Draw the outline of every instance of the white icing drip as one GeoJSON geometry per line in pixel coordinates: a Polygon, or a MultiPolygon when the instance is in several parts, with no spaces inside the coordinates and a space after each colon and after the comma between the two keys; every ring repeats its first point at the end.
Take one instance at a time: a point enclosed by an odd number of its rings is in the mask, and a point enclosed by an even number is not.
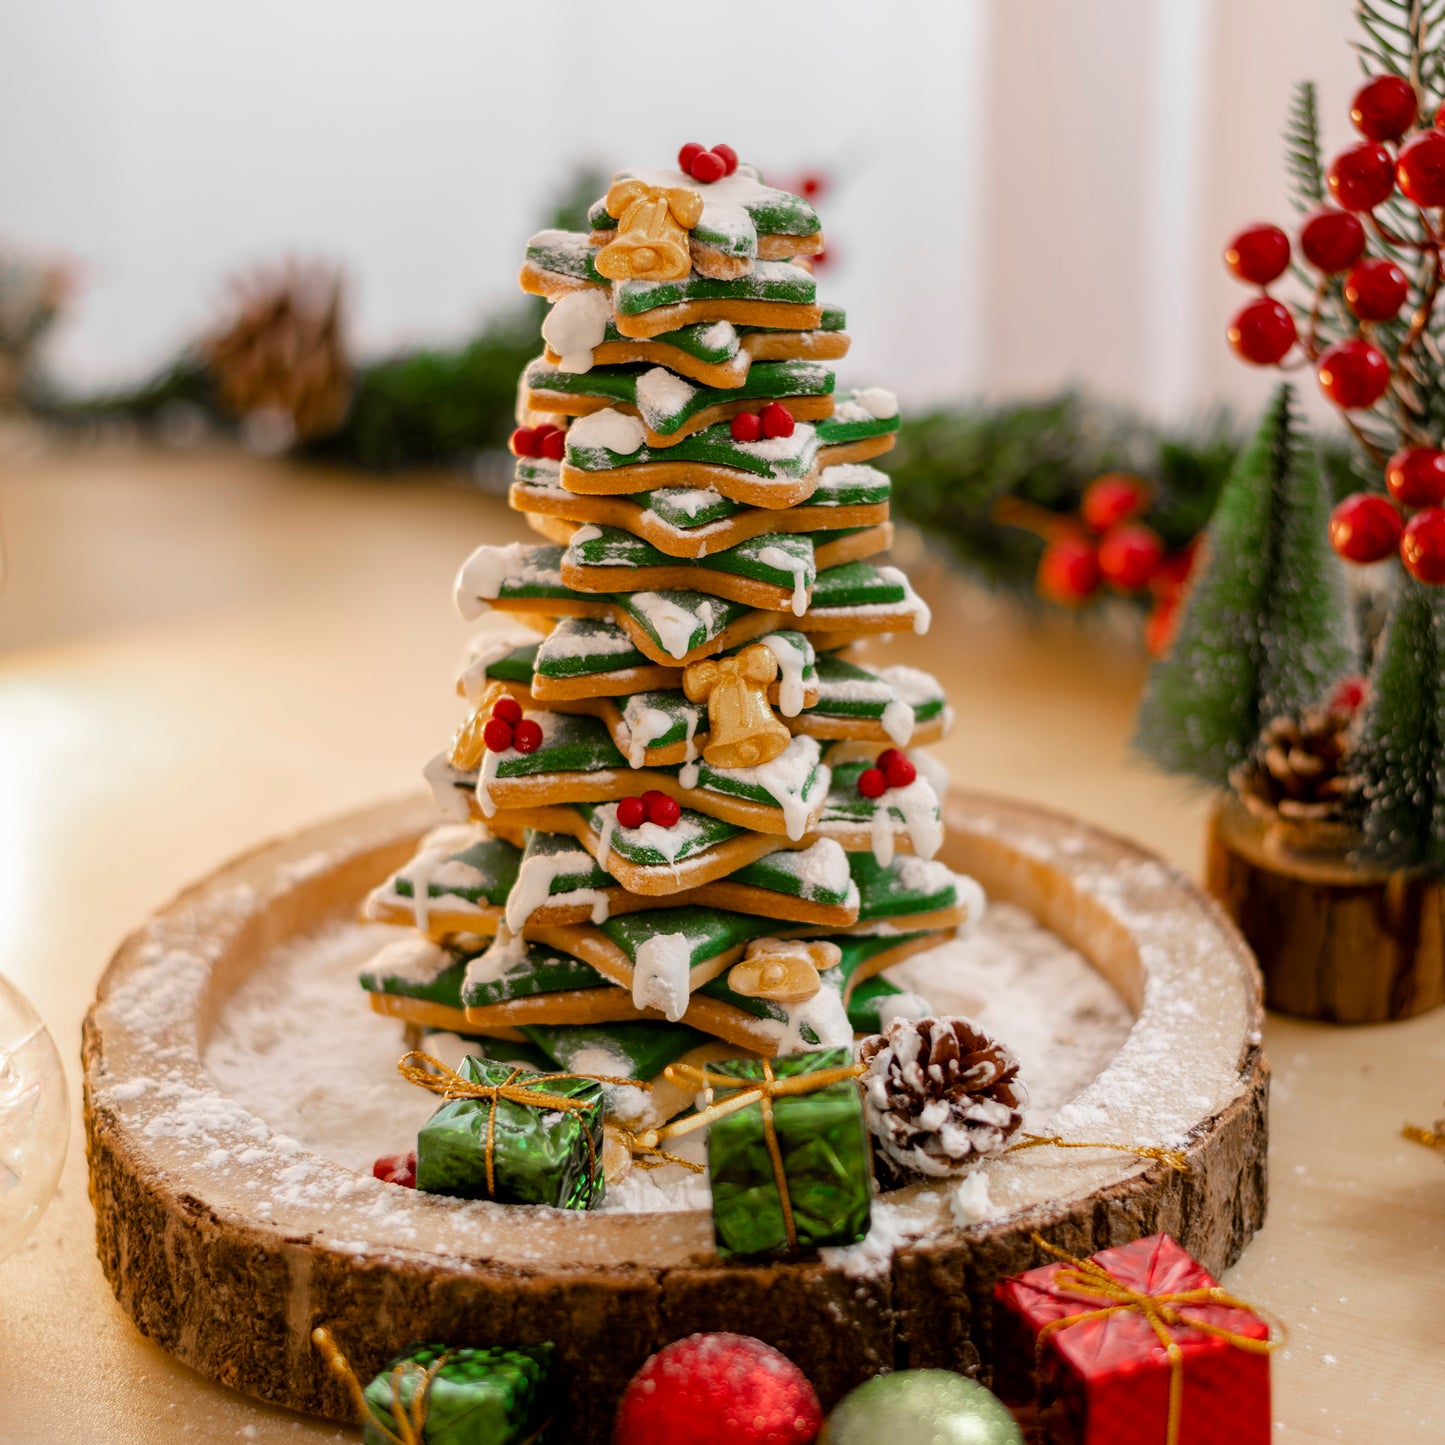
{"type": "Polygon", "coordinates": [[[881,716],[881,725],[891,742],[900,747],[906,746],[913,733],[916,721],[913,707],[900,698],[896,698],[886,705],[881,716]]]}
{"type": "Polygon", "coordinates": [[[779,546],[771,544],[760,549],[757,555],[759,563],[793,575],[793,593],[791,605],[793,614],[800,617],[807,611],[808,585],[807,576],[811,565],[808,558],[779,546]]]}
{"type": "Polygon", "coordinates": [[[462,565],[456,580],[454,593],[457,609],[466,620],[474,620],[488,610],[489,603],[497,598],[506,583],[524,584],[560,585],[560,573],[553,568],[542,566],[535,560],[540,549],[534,544],[517,542],[503,546],[485,545],[477,548],[462,565]]]}
{"type": "Polygon", "coordinates": [[[898,568],[891,566],[879,566],[876,571],[880,579],[900,587],[904,594],[903,601],[894,608],[913,618],[913,631],[920,636],[927,633],[931,625],[931,610],[913,588],[906,575],[898,568]]]}
{"type": "Polygon", "coordinates": [[[809,999],[797,1004],[784,1006],[787,1018],[780,1054],[850,1046],[854,1038],[840,991],[832,986],[825,986],[809,999]],[[816,1036],[817,1043],[806,1040],[802,1032],[805,1026],[816,1036]]]}
{"type": "MultiPolygon", "coordinates": [[[[664,736],[672,725],[673,719],[665,710],[649,706],[642,708],[638,715],[631,717],[629,704],[629,715],[625,723],[629,733],[628,750],[628,760],[633,770],[645,766],[647,748],[660,737],[664,736]]],[[[695,728],[696,715],[689,712],[689,728],[695,728]]]]}
{"type": "Polygon", "coordinates": [[[416,985],[426,985],[431,983],[453,963],[452,957],[444,949],[422,937],[412,936],[388,944],[377,953],[364,968],[363,975],[379,982],[388,981],[416,985]]]}
{"type": "Polygon", "coordinates": [[[491,796],[490,788],[497,775],[501,754],[491,749],[485,749],[475,788],[475,795],[484,815],[489,818],[496,813],[496,805],[491,796]]]}
{"type": "Polygon", "coordinates": [[[803,709],[805,698],[803,672],[808,659],[805,648],[782,634],[771,633],[759,640],[772,651],[778,663],[780,672],[780,710],[785,717],[797,716],[803,709]]]}
{"type": "Polygon", "coordinates": [[[679,769],[679,782],[683,788],[691,789],[697,786],[700,770],[699,764],[691,758],[679,769]]]}
{"type": "Polygon", "coordinates": [[[898,416],[899,411],[898,399],[894,393],[882,387],[872,387],[854,391],[853,398],[872,419],[885,420],[898,416]]]}
{"type": "Polygon", "coordinates": [[[892,860],[892,814],[901,819],[910,839],[915,854],[925,859],[931,859],[942,845],[943,827],[937,793],[921,767],[915,781],[905,787],[889,789],[880,800],[873,821],[874,852],[880,864],[885,866],[892,860]],[[878,848],[879,832],[878,819],[885,815],[889,834],[888,858],[881,857],[878,848]]]}
{"type": "Polygon", "coordinates": [[[507,974],[525,966],[527,959],[527,946],[524,938],[505,927],[500,928],[494,941],[486,950],[469,961],[462,990],[498,982],[507,974]]]}
{"type": "Polygon", "coordinates": [[[424,841],[424,845],[413,858],[396,876],[397,881],[403,880],[411,884],[412,892],[409,900],[397,892],[398,901],[408,902],[417,928],[425,931],[430,925],[431,889],[435,884],[469,907],[474,906],[454,893],[457,888],[480,887],[485,881],[480,871],[451,856],[475,839],[475,830],[453,828],[435,830],[442,839],[441,843],[424,841]],[[456,836],[462,833],[472,834],[467,843],[457,845],[456,836]]]}
{"type": "Polygon", "coordinates": [[[469,642],[457,681],[469,703],[476,704],[487,683],[486,669],[519,647],[530,645],[540,640],[540,633],[504,615],[492,613],[483,618],[483,627],[469,642]]]}
{"type": "Polygon", "coordinates": [[[870,824],[871,850],[876,861],[880,867],[888,867],[894,859],[895,842],[893,821],[887,808],[880,803],[874,810],[870,824]]]}
{"type": "Polygon", "coordinates": [[[645,428],[639,418],[611,409],[604,409],[579,418],[570,425],[567,436],[568,447],[602,448],[620,455],[629,455],[639,450],[645,442],[645,428]]]}
{"type": "MultiPolygon", "coordinates": [[[[549,899],[553,882],[560,877],[576,874],[578,861],[576,855],[565,851],[557,853],[533,853],[524,857],[515,882],[506,901],[505,914],[506,926],[518,934],[534,912],[549,899]]],[[[594,904],[601,897],[605,911],[606,898],[596,890],[586,889],[567,893],[568,902],[590,901],[594,904]]]]}
{"type": "Polygon", "coordinates": [[[599,842],[596,862],[605,870],[612,847],[612,838],[617,825],[616,804],[602,806],[594,816],[593,827],[597,830],[599,842]]]}
{"type": "Polygon", "coordinates": [[[801,838],[809,822],[814,803],[827,792],[831,776],[827,768],[820,766],[821,749],[817,739],[803,734],[792,738],[783,752],[767,763],[748,767],[713,770],[723,777],[761,789],[777,803],[783,815],[787,835],[793,842],[801,838]]]}
{"type": "Polygon", "coordinates": [[[698,711],[689,708],[686,718],[685,755],[685,763],[692,763],[698,755],[698,748],[695,740],[695,736],[700,716],[698,711]]]}
{"type": "Polygon", "coordinates": [[[586,373],[593,367],[593,349],[604,341],[607,323],[612,319],[612,306],[608,292],[591,288],[566,294],[552,306],[542,324],[541,334],[553,352],[559,356],[559,370],[571,373],[586,373]]]}
{"type": "Polygon", "coordinates": [[[666,652],[674,658],[683,658],[693,645],[693,638],[701,622],[704,633],[709,630],[713,614],[712,602],[708,599],[700,599],[695,612],[657,592],[641,592],[633,595],[632,604],[649,626],[666,652]]]}
{"type": "Polygon", "coordinates": [[[632,998],[635,1008],[660,1010],[670,1022],[678,1022],[686,1011],[690,998],[691,949],[686,934],[678,933],[656,935],[644,941],[637,951],[632,980],[632,998]]]}
{"type": "Polygon", "coordinates": [[[432,758],[423,770],[424,778],[431,788],[435,799],[442,812],[461,823],[470,820],[470,813],[462,790],[455,785],[457,774],[450,764],[447,755],[443,753],[432,758]]]}
{"type": "Polygon", "coordinates": [[[659,431],[664,424],[677,420],[696,394],[697,389],[659,365],[644,373],[638,378],[635,387],[636,402],[643,419],[652,430],[659,431]]]}

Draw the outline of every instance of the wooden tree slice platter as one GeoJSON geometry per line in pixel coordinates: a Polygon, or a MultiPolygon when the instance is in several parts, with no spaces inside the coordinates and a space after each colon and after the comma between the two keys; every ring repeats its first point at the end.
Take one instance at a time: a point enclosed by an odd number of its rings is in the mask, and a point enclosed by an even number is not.
{"type": "Polygon", "coordinates": [[[107,971],[84,1030],[85,1120],[100,1261],[124,1310],[160,1346],[220,1383],[305,1412],[350,1419],[349,1401],[308,1341],[314,1325],[327,1324],[364,1379],[413,1339],[479,1344],[553,1340],[559,1348],[560,1436],[575,1445],[606,1445],[619,1391],[650,1351],[693,1330],[731,1329],[768,1339],[799,1363],[827,1405],[882,1368],[934,1366],[989,1371],[994,1280],[1040,1263],[1032,1230],[1081,1255],[1165,1229],[1216,1272],[1233,1262],[1264,1217],[1267,1082],[1258,973],[1246,946],[1216,906],[1178,873],[1124,841],[1030,806],[950,794],[944,862],[977,878],[992,898],[1019,904],[1088,957],[1137,1017],[1119,1053],[1065,1110],[1075,1139],[1187,1147],[1187,1174],[1121,1152],[1036,1148],[989,1165],[992,1212],[983,1224],[958,1225],[947,1183],[925,1183],[884,1196],[876,1211],[904,1245],[782,1264],[742,1265],[718,1260],[706,1212],[587,1215],[428,1196],[362,1177],[283,1138],[220,1093],[200,1060],[223,1003],[270,949],[355,912],[367,889],[403,862],[436,814],[421,800],[376,807],[258,850],[184,894],[124,944],[107,971]]]}

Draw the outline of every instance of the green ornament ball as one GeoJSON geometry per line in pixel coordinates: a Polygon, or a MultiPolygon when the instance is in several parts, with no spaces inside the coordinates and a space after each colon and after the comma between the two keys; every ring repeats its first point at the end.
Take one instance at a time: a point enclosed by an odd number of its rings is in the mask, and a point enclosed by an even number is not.
{"type": "Polygon", "coordinates": [[[1023,1437],[1012,1415],[996,1396],[975,1381],[945,1370],[910,1370],[874,1377],[845,1396],[829,1416],[817,1445],[960,1445],[1023,1445],[1023,1437]]]}

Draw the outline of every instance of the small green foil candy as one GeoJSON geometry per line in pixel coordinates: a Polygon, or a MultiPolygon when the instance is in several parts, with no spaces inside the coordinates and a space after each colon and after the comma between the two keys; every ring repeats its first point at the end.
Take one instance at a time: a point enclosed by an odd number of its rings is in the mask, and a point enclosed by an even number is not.
{"type": "Polygon", "coordinates": [[[443,1356],[447,1357],[428,1387],[422,1441],[427,1445],[514,1445],[533,1440],[546,1421],[549,1407],[544,1389],[554,1348],[549,1344],[520,1348],[451,1348],[437,1343],[416,1344],[395,1359],[365,1388],[365,1398],[376,1419],[367,1419],[362,1435],[366,1445],[391,1445],[378,1423],[391,1432],[390,1441],[401,1436],[395,1412],[398,1399],[402,1410],[408,1412],[427,1371],[443,1356]]]}
{"type": "MultiPolygon", "coordinates": [[[[794,1220],[797,1249],[850,1245],[864,1238],[870,1227],[872,1189],[869,1143],[857,1081],[849,1077],[806,1094],[774,1098],[773,1118],[794,1220]]],[[[708,1141],[715,1236],[720,1256],[782,1256],[791,1252],[782,1203],[767,1142],[760,1102],[713,1121],[708,1141]]],[[[786,1055],[770,1061],[777,1079],[852,1065],[851,1051],[846,1048],[786,1055]]],[[[708,1064],[707,1073],[737,1077],[739,1090],[763,1080],[762,1061],[751,1059],[708,1064]]],[[[734,1092],[716,1085],[714,1102],[725,1103],[734,1092]]]]}
{"type": "Polygon", "coordinates": [[[604,1191],[602,1160],[604,1102],[601,1084],[587,1079],[546,1078],[505,1063],[468,1055],[456,1071],[469,1082],[487,1085],[515,1084],[534,1092],[581,1100],[587,1107],[576,1110],[549,1110],[505,1099],[453,1099],[443,1103],[418,1133],[416,1188],[429,1193],[585,1210],[600,1202],[604,1191]],[[495,1107],[493,1162],[496,1194],[488,1194],[486,1149],[489,1116],[495,1107]]]}

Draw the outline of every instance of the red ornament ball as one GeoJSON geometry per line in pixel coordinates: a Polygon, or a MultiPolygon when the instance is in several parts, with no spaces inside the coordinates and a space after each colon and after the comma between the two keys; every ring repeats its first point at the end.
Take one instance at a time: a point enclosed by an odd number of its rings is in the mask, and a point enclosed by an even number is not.
{"type": "Polygon", "coordinates": [[[1267,296],[1261,296],[1250,302],[1235,315],[1227,331],[1228,343],[1243,360],[1256,365],[1272,365],[1280,361],[1297,341],[1297,334],[1293,318],[1285,306],[1267,296]]]}
{"type": "Polygon", "coordinates": [[[670,1344],[647,1360],[629,1384],[620,1402],[613,1435],[614,1445],[812,1445],[823,1426],[824,1414],[814,1391],[801,1371],[779,1351],[756,1339],[729,1333],[697,1334],[670,1344]]]}
{"type": "Polygon", "coordinates": [[[1317,373],[1320,386],[1329,400],[1343,409],[1362,409],[1371,407],[1383,396],[1389,385],[1390,373],[1389,363],[1382,352],[1371,343],[1359,338],[1350,338],[1330,346],[1320,357],[1317,373]]]}
{"type": "Polygon", "coordinates": [[[1162,540],[1155,530],[1139,522],[1127,522],[1112,528],[1101,540],[1098,550],[1098,568],[1105,581],[1117,589],[1131,592],[1141,590],[1148,585],[1163,561],[1165,549],[1162,540]]]}
{"type": "Polygon", "coordinates": [[[1397,315],[1408,294],[1409,284],[1404,272],[1394,263],[1384,259],[1365,259],[1353,266],[1345,279],[1343,290],[1345,299],[1355,317],[1367,321],[1390,320],[1397,315]]]}
{"type": "Polygon", "coordinates": [[[1431,585],[1445,585],[1445,509],[1438,507],[1428,507],[1417,513],[1405,526],[1400,542],[1400,554],[1406,570],[1419,581],[1431,585]]]}
{"type": "Polygon", "coordinates": [[[795,428],[794,417],[787,407],[778,402],[774,401],[766,404],[759,413],[763,435],[767,438],[786,438],[792,436],[795,428]]]}
{"type": "Polygon", "coordinates": [[[1409,447],[1395,453],[1386,465],[1385,482],[1391,497],[1402,506],[1416,508],[1445,504],[1445,451],[1426,447],[1409,447]]]}
{"type": "Polygon", "coordinates": [[[903,754],[895,751],[882,768],[885,780],[889,788],[903,788],[913,783],[917,777],[917,770],[915,764],[903,754]]]}
{"type": "Polygon", "coordinates": [[[1352,103],[1351,120],[1361,134],[1373,141],[1393,141],[1403,135],[1418,118],[1418,99],[1412,85],[1403,77],[1389,74],[1373,77],[1358,90],[1352,103]]]}
{"type": "Polygon", "coordinates": [[[1152,499],[1151,487],[1142,478],[1128,473],[1114,472],[1101,475],[1089,483],[1082,496],[1080,511],[1085,524],[1096,533],[1103,533],[1118,523],[1142,514],[1148,507],[1152,499]]]}
{"type": "Polygon", "coordinates": [[[383,1182],[400,1185],[404,1187],[415,1188],[417,1156],[414,1150],[403,1154],[384,1155],[378,1158],[373,1165],[373,1176],[383,1182]]]}
{"type": "Polygon", "coordinates": [[[533,719],[525,718],[515,724],[513,731],[513,745],[519,753],[531,754],[539,748],[543,740],[543,731],[541,725],[533,719]]]}
{"type": "Polygon", "coordinates": [[[880,768],[874,766],[866,769],[859,775],[856,785],[858,793],[865,798],[876,799],[882,796],[888,786],[885,774],[880,768]]]}
{"type": "Polygon", "coordinates": [[[724,163],[726,175],[731,175],[736,171],[739,161],[737,153],[731,146],[724,144],[717,144],[712,147],[712,153],[720,157],[724,163]]]}
{"type": "Polygon", "coordinates": [[[1384,146],[1374,142],[1363,141],[1339,153],[1330,163],[1327,174],[1328,185],[1333,198],[1345,209],[1351,211],[1369,211],[1383,203],[1394,191],[1396,176],[1394,160],[1384,146]]]}
{"type": "Polygon", "coordinates": [[[731,437],[737,442],[754,442],[760,439],[763,433],[763,421],[757,413],[743,412],[733,417],[730,422],[731,437]]]}
{"type": "Polygon", "coordinates": [[[1323,208],[1312,213],[1302,224],[1299,237],[1300,248],[1308,262],[1317,269],[1328,274],[1334,274],[1351,266],[1363,253],[1366,240],[1364,228],[1358,217],[1349,212],[1331,208],[1323,208]]]}
{"type": "Polygon", "coordinates": [[[671,828],[677,824],[681,815],[681,807],[677,800],[659,792],[651,792],[647,797],[646,805],[648,821],[663,828],[671,828]]]}
{"type": "Polygon", "coordinates": [[[620,800],[617,806],[617,821],[620,826],[631,829],[639,827],[647,820],[647,807],[641,796],[628,796],[620,800]]]}
{"type": "Polygon", "coordinates": [[[512,453],[519,457],[535,457],[539,455],[539,442],[535,429],[528,427],[518,427],[512,433],[509,442],[512,453]]]}
{"type": "Polygon", "coordinates": [[[689,142],[681,147],[677,156],[678,168],[685,174],[691,174],[693,161],[707,149],[699,143],[689,142]]]}
{"type": "Polygon", "coordinates": [[[1332,511],[1329,524],[1329,538],[1332,548],[1343,559],[1361,566],[1378,562],[1392,554],[1399,544],[1403,528],[1401,515],[1388,499],[1374,494],[1356,493],[1344,498],[1332,511]]]}
{"type": "Polygon", "coordinates": [[[1036,578],[1037,590],[1047,599],[1063,605],[1079,605],[1098,589],[1100,578],[1096,548],[1091,542],[1080,536],[1070,534],[1055,538],[1047,545],[1041,558],[1036,578]]]}
{"type": "Polygon", "coordinates": [[[722,179],[727,172],[725,160],[714,151],[703,151],[692,161],[691,174],[699,182],[710,184],[722,179]]]}
{"type": "Polygon", "coordinates": [[[513,727],[503,717],[492,716],[483,727],[483,739],[487,748],[495,752],[505,751],[513,746],[513,727]]]}
{"type": "Polygon", "coordinates": [[[523,714],[520,703],[514,696],[507,694],[498,698],[493,705],[490,716],[494,718],[500,718],[509,724],[514,725],[522,720],[523,714]]]}
{"type": "Polygon", "coordinates": [[[1240,232],[1225,246],[1224,259],[1229,270],[1241,281],[1259,285],[1266,285],[1281,276],[1289,265],[1290,244],[1286,233],[1276,225],[1259,223],[1240,232]]]}
{"type": "Polygon", "coordinates": [[[1424,208],[1433,208],[1445,205],[1445,130],[1431,129],[1417,134],[1401,147],[1396,165],[1396,177],[1401,191],[1411,201],[1424,208]]]}

